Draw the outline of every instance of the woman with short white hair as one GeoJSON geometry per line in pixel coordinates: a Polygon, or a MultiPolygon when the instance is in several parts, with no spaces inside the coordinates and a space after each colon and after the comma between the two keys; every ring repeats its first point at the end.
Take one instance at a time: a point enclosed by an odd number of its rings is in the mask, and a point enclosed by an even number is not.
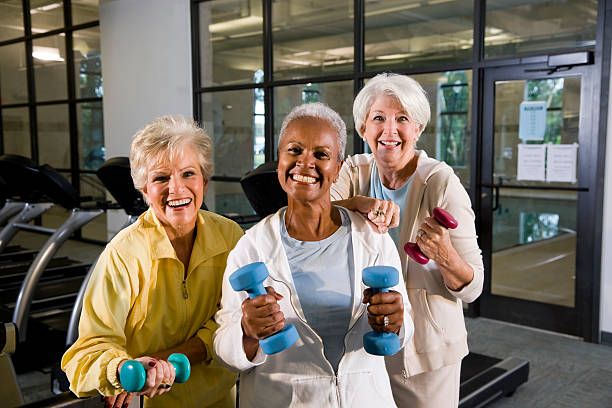
{"type": "Polygon", "coordinates": [[[337,182],[331,187],[331,196],[335,203],[365,214],[378,232],[389,232],[394,239],[400,258],[415,327],[414,339],[402,352],[386,359],[395,402],[402,407],[456,407],[458,403],[461,359],[468,354],[467,335],[463,318],[462,302],[472,302],[481,294],[483,282],[483,263],[475,232],[474,216],[469,197],[451,167],[427,156],[423,150],[416,150],[416,144],[430,119],[430,107],[424,91],[418,82],[408,76],[386,73],[370,79],[356,97],[353,106],[355,128],[371,149],[372,154],[359,154],[346,159],[337,182]],[[432,217],[434,207],[441,207],[451,213],[458,222],[458,228],[450,232],[432,217]],[[430,260],[425,266],[412,261],[403,249],[406,242],[415,242],[430,260]]]}
{"type": "Polygon", "coordinates": [[[63,356],[62,367],[71,383],[71,390],[79,397],[101,394],[109,407],[127,406],[135,395],[145,395],[145,407],[234,407],[233,390],[237,376],[218,364],[212,351],[212,335],[218,327],[213,318],[218,309],[221,293],[221,282],[228,255],[243,233],[236,223],[211,212],[200,210],[213,168],[211,139],[192,120],[176,115],[159,117],[136,133],[131,144],[130,159],[131,172],[135,187],[140,190],[150,207],[135,223],[121,231],[110,242],[100,257],[86,289],[79,329],[79,338],[63,356]],[[145,387],[140,393],[129,393],[123,390],[118,374],[123,364],[130,359],[138,360],[148,369],[145,387]],[[175,374],[173,366],[165,360],[173,353],[183,353],[190,359],[191,377],[183,384],[174,384],[175,374]]]}

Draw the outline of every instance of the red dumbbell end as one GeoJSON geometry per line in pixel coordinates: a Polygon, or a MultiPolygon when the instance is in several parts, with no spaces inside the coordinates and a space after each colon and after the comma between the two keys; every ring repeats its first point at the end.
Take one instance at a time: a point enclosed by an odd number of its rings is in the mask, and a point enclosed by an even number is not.
{"type": "Polygon", "coordinates": [[[452,215],[448,212],[440,207],[436,207],[433,211],[433,216],[438,222],[444,226],[449,229],[454,229],[458,227],[458,223],[452,215]]]}
{"type": "Polygon", "coordinates": [[[409,257],[416,261],[418,263],[424,265],[428,263],[429,259],[428,257],[423,254],[417,244],[415,243],[408,242],[404,247],[405,252],[407,253],[409,257]]]}

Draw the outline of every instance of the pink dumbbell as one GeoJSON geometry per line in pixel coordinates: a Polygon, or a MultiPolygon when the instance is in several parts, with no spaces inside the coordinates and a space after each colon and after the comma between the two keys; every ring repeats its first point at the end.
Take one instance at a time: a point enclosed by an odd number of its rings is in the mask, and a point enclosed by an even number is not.
{"type": "MultiPolygon", "coordinates": [[[[452,215],[448,212],[441,208],[437,207],[433,211],[433,215],[434,219],[444,226],[449,229],[453,229],[457,228],[458,224],[452,215]]],[[[405,252],[414,260],[418,263],[424,265],[428,263],[429,259],[426,255],[424,255],[416,243],[409,242],[404,245],[405,252]]]]}

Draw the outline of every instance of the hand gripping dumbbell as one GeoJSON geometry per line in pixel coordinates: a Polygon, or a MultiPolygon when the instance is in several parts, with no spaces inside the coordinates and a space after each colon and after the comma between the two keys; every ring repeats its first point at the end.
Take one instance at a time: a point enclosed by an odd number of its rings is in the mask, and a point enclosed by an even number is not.
{"type": "MultiPolygon", "coordinates": [[[[396,268],[389,266],[373,266],[364,268],[362,275],[362,280],[364,284],[372,289],[373,295],[380,292],[388,292],[390,287],[397,285],[399,281],[399,273],[396,268]]],[[[390,333],[374,331],[370,331],[363,336],[364,349],[370,354],[383,356],[392,355],[398,352],[400,348],[400,343],[398,335],[394,333],[390,333]]]]}
{"type": "MultiPolygon", "coordinates": [[[[441,208],[437,207],[433,211],[433,218],[437,221],[443,226],[449,229],[454,229],[458,227],[458,223],[453,217],[450,213],[441,208]]],[[[422,253],[417,243],[407,242],[404,247],[405,252],[414,260],[420,264],[424,265],[428,263],[429,259],[426,255],[422,253]]]]}
{"type": "MultiPolygon", "coordinates": [[[[119,378],[121,384],[124,389],[129,392],[137,392],[143,389],[146,379],[146,371],[141,362],[134,360],[127,360],[121,367],[119,378]]],[[[168,361],[175,367],[175,382],[180,383],[186,382],[190,375],[190,363],[188,359],[184,354],[174,353],[169,356],[168,361]]]]}
{"type": "MultiPolygon", "coordinates": [[[[264,263],[260,262],[256,262],[244,266],[235,271],[229,278],[229,282],[235,291],[246,291],[251,299],[261,295],[266,295],[267,293],[263,285],[264,280],[268,277],[269,273],[264,263]]],[[[296,328],[291,324],[286,324],[282,330],[263,339],[259,340],[259,344],[263,352],[268,355],[274,354],[282,351],[292,346],[298,340],[298,334],[296,328]]]]}

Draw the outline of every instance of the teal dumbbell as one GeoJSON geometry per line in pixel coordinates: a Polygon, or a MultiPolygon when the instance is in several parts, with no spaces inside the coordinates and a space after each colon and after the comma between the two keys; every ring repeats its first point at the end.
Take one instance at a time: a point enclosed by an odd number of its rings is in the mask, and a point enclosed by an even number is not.
{"type": "MultiPolygon", "coordinates": [[[[246,291],[251,299],[267,293],[263,285],[264,280],[268,277],[269,273],[264,263],[260,262],[256,262],[244,266],[235,271],[229,278],[229,282],[235,291],[246,291]]],[[[259,344],[263,352],[268,355],[274,354],[282,351],[292,346],[298,340],[298,334],[296,328],[291,324],[287,324],[282,330],[264,339],[259,340],[259,344]]]]}
{"type": "MultiPolygon", "coordinates": [[[[133,360],[127,360],[122,366],[119,377],[122,387],[129,392],[137,392],[143,389],[146,379],[146,371],[143,365],[139,361],[133,360]]],[[[186,382],[190,375],[190,363],[188,359],[184,354],[174,353],[169,356],[168,361],[175,367],[175,382],[182,383],[186,382]]]]}
{"type": "MultiPolygon", "coordinates": [[[[399,280],[399,273],[396,268],[389,266],[374,266],[364,268],[362,275],[362,280],[364,284],[372,289],[373,295],[380,292],[388,292],[389,288],[398,284],[399,280]]],[[[365,350],[370,354],[383,356],[392,355],[398,352],[400,348],[400,343],[398,335],[394,333],[371,331],[363,335],[363,341],[365,350]]]]}

